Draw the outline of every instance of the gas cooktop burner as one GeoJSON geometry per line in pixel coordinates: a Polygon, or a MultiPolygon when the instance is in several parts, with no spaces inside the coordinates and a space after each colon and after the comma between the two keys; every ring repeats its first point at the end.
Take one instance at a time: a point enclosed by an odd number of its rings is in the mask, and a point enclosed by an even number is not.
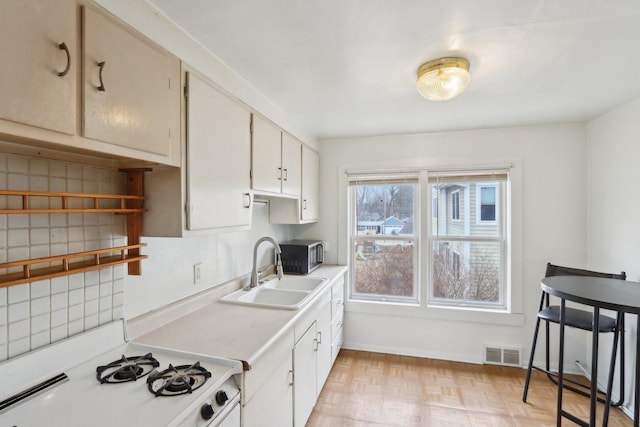
{"type": "Polygon", "coordinates": [[[190,393],[202,386],[211,375],[209,371],[200,366],[199,361],[192,365],[182,365],[174,367],[170,364],[168,369],[160,372],[154,370],[147,379],[148,389],[156,396],[172,396],[190,393]]]}
{"type": "Polygon", "coordinates": [[[104,366],[99,366],[96,368],[97,374],[97,378],[100,383],[118,383],[130,381],[134,381],[150,373],[155,368],[159,366],[159,362],[153,357],[150,352],[143,356],[126,357],[123,355],[121,359],[112,362],[104,366]]]}

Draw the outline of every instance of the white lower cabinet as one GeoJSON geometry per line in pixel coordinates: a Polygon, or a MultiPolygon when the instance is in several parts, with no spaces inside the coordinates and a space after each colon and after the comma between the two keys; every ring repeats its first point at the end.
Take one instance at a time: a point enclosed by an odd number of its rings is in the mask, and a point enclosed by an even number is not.
{"type": "Polygon", "coordinates": [[[314,322],[296,344],[293,352],[294,356],[293,360],[294,366],[294,426],[304,426],[310,415],[316,402],[317,394],[317,352],[318,348],[317,331],[317,324],[314,322]]]}
{"type": "Polygon", "coordinates": [[[293,425],[293,361],[292,357],[293,331],[290,330],[275,342],[260,358],[250,370],[244,372],[243,376],[242,401],[242,425],[246,427],[287,427],[293,425]]]}

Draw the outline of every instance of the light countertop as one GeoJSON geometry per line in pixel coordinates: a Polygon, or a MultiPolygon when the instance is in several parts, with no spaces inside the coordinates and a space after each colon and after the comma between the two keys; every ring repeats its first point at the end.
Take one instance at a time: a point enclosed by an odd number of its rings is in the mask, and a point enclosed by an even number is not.
{"type": "MultiPolygon", "coordinates": [[[[242,361],[246,369],[250,369],[252,365],[268,347],[292,326],[298,318],[314,305],[317,299],[325,292],[323,288],[317,292],[312,300],[299,310],[291,310],[246,306],[224,303],[214,300],[203,307],[135,338],[135,342],[174,349],[191,353],[228,358],[242,361]]],[[[323,265],[307,276],[310,277],[320,277],[330,279],[323,287],[328,288],[348,269],[344,266],[323,265]]]]}

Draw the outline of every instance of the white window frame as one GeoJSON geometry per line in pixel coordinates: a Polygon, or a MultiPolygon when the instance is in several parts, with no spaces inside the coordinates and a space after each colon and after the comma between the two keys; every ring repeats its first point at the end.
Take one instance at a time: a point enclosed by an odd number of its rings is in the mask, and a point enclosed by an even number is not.
{"type": "Polygon", "coordinates": [[[500,209],[498,208],[500,205],[500,193],[498,190],[498,183],[476,183],[476,224],[481,225],[495,225],[499,223],[500,219],[499,217],[500,213],[500,209]],[[482,188],[495,188],[495,220],[482,220],[481,213],[481,200],[482,188]]]}

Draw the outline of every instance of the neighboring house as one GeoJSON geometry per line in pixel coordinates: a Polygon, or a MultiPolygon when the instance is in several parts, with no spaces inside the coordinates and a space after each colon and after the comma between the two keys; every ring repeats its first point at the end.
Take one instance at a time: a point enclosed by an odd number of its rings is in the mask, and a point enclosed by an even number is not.
{"type": "Polygon", "coordinates": [[[382,221],[358,221],[357,228],[359,232],[365,232],[361,234],[394,235],[398,235],[405,226],[405,223],[394,216],[391,216],[382,221]]]}

